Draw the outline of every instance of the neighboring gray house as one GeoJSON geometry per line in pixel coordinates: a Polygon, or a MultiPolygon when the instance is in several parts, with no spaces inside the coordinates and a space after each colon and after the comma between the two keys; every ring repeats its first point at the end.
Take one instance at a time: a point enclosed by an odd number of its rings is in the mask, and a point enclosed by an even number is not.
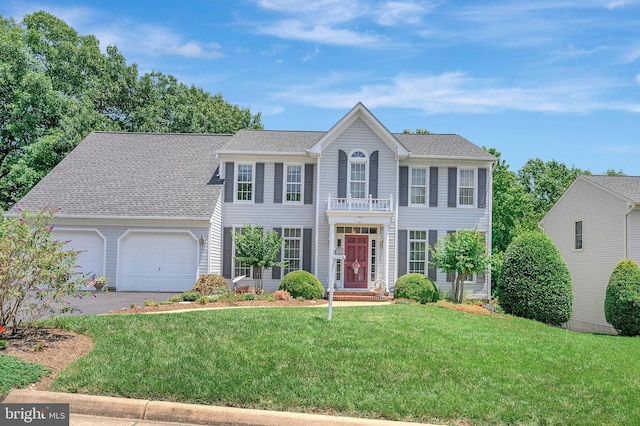
{"type": "MultiPolygon", "coordinates": [[[[70,246],[83,251],[80,261],[83,271],[109,276],[109,285],[119,291],[183,291],[191,287],[199,274],[216,273],[231,279],[242,275],[253,276],[250,268],[234,263],[232,232],[252,223],[277,231],[286,241],[280,256],[289,266],[265,271],[264,290],[275,291],[282,276],[291,270],[304,269],[313,273],[328,287],[332,254],[346,254],[346,261],[338,265],[335,278],[338,289],[368,289],[379,279],[393,285],[397,277],[408,272],[419,272],[431,277],[444,291],[450,288],[445,275],[430,266],[428,248],[447,233],[474,227],[491,241],[492,167],[497,159],[458,135],[391,134],[360,102],[327,132],[242,130],[233,135],[92,133],[18,203],[32,210],[44,207],[60,207],[55,230],[57,237],[71,240],[70,246]]],[[[489,277],[479,276],[467,283],[467,294],[485,298],[490,288],[489,277]]]]}
{"type": "Polygon", "coordinates": [[[582,175],[570,186],[541,221],[544,232],[553,240],[565,261],[572,277],[574,298],[573,305],[573,314],[568,326],[571,330],[607,333],[616,333],[606,321],[604,313],[604,302],[609,278],[618,261],[628,257],[640,263],[640,177],[618,176],[594,176],[582,175]]]}

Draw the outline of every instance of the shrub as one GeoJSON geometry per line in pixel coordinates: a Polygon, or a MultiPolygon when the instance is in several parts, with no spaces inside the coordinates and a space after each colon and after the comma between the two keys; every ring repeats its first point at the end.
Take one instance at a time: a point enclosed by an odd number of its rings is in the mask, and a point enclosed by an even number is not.
{"type": "Polygon", "coordinates": [[[159,303],[154,301],[155,300],[149,299],[144,299],[143,304],[146,307],[150,307],[159,305],[159,303]]]}
{"type": "Polygon", "coordinates": [[[409,273],[398,278],[395,284],[394,293],[394,299],[411,299],[423,304],[431,302],[436,302],[439,298],[439,294],[438,290],[430,279],[424,275],[417,273],[409,273]]]}
{"type": "Polygon", "coordinates": [[[538,231],[524,233],[514,239],[505,251],[502,268],[502,274],[498,289],[500,304],[506,313],[543,322],[548,324],[557,325],[567,322],[571,318],[572,308],[572,287],[571,278],[567,267],[556,247],[549,237],[538,231]]]}
{"type": "Polygon", "coordinates": [[[279,290],[287,290],[292,298],[303,298],[308,300],[313,299],[319,299],[324,297],[324,288],[318,279],[312,274],[303,270],[289,272],[281,279],[279,290]]]}
{"type": "Polygon", "coordinates": [[[605,303],[605,318],[617,331],[620,335],[629,336],[633,336],[640,335],[640,266],[634,261],[630,259],[624,259],[617,264],[612,273],[609,280],[606,292],[605,303]]]}
{"type": "Polygon", "coordinates": [[[173,295],[175,296],[171,296],[168,300],[168,302],[172,303],[176,303],[184,301],[183,297],[180,295],[173,295]]]}
{"type": "Polygon", "coordinates": [[[230,291],[228,284],[226,279],[216,274],[206,274],[199,277],[196,283],[190,292],[197,292],[202,294],[208,296],[225,293],[230,291]]]}
{"type": "Polygon", "coordinates": [[[289,292],[285,290],[277,290],[273,295],[273,296],[275,299],[276,300],[291,300],[292,298],[289,292]]]}
{"type": "Polygon", "coordinates": [[[203,305],[207,304],[209,301],[210,300],[208,296],[203,295],[199,297],[196,299],[196,303],[203,305]]]}
{"type": "Polygon", "coordinates": [[[250,291],[250,287],[247,285],[243,286],[238,286],[234,289],[234,293],[237,294],[242,294],[249,293],[250,291]]]}
{"type": "Polygon", "coordinates": [[[256,300],[257,298],[256,294],[254,293],[243,293],[242,296],[243,296],[243,300],[256,300]]]}
{"type": "Polygon", "coordinates": [[[185,301],[191,302],[196,301],[200,296],[201,298],[201,294],[197,292],[185,292],[181,294],[182,299],[185,301]]]}

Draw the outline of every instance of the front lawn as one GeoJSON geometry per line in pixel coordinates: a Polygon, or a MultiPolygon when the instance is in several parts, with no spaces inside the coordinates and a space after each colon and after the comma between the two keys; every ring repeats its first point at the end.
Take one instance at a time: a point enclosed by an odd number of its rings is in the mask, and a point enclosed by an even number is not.
{"type": "Polygon", "coordinates": [[[433,306],[389,305],[368,307],[334,308],[333,321],[327,321],[326,309],[304,308],[232,309],[169,314],[66,317],[60,321],[69,329],[86,330],[96,341],[94,350],[57,377],[52,390],[150,399],[305,412],[323,412],[351,416],[442,423],[465,419],[474,424],[635,424],[640,417],[640,339],[578,334],[517,318],[496,318],[454,311],[433,306]]]}

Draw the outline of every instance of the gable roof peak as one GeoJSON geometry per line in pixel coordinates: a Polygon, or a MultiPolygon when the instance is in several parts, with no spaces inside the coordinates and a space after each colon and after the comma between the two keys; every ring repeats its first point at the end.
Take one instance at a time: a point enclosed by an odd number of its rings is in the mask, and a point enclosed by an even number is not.
{"type": "Polygon", "coordinates": [[[360,101],[348,112],[312,146],[307,151],[313,154],[320,154],[325,147],[331,143],[354,122],[358,118],[362,119],[380,138],[399,157],[405,157],[410,155],[410,151],[371,113],[361,101],[360,101]]]}

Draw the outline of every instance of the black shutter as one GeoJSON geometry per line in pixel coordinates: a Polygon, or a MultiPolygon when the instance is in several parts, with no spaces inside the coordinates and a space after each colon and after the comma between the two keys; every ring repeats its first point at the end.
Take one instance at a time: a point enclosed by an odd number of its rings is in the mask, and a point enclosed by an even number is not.
{"type": "Polygon", "coordinates": [[[398,230],[398,271],[397,276],[399,277],[407,273],[407,268],[408,264],[407,257],[407,247],[408,249],[407,240],[407,230],[398,230]]]}
{"type": "Polygon", "coordinates": [[[233,190],[234,186],[234,174],[235,170],[234,169],[235,165],[234,162],[225,162],[225,172],[224,193],[225,191],[224,200],[226,202],[233,202],[234,198],[234,194],[233,190]]]}
{"type": "Polygon", "coordinates": [[[487,168],[478,168],[478,208],[482,208],[482,209],[486,208],[487,186],[487,168]]]}
{"type": "Polygon", "coordinates": [[[347,198],[347,181],[348,175],[347,171],[348,163],[347,154],[343,150],[339,150],[338,176],[338,198],[347,198]]]}
{"type": "Polygon", "coordinates": [[[456,198],[457,192],[457,167],[448,167],[448,207],[457,207],[457,202],[456,198]]]}
{"type": "Polygon", "coordinates": [[[400,166],[399,171],[399,206],[408,206],[408,174],[409,170],[408,166],[400,166]]]}
{"type": "Polygon", "coordinates": [[[314,188],[314,164],[305,164],[305,168],[304,171],[305,175],[304,180],[304,204],[313,204],[313,200],[314,196],[313,192],[314,188]]]}
{"type": "Polygon", "coordinates": [[[428,277],[435,283],[437,279],[437,268],[432,267],[433,260],[433,256],[431,250],[436,245],[437,239],[437,230],[428,230],[428,243],[429,247],[428,258],[429,265],[428,266],[428,277]]]}
{"type": "Polygon", "coordinates": [[[373,199],[378,198],[378,155],[379,157],[378,151],[374,151],[370,156],[369,165],[369,194],[371,194],[373,199]]]}
{"type": "MultiPolygon", "coordinates": [[[[481,272],[477,274],[476,278],[476,282],[479,283],[484,284],[486,280],[486,274],[483,272],[481,272]]],[[[486,233],[484,232],[478,232],[483,236],[483,240],[485,243],[486,245],[486,233]]]]}
{"type": "Polygon", "coordinates": [[[264,169],[265,163],[256,163],[256,172],[255,195],[255,203],[264,203],[264,169]]]}
{"type": "Polygon", "coordinates": [[[302,269],[308,272],[311,272],[312,247],[312,228],[303,228],[303,252],[302,265],[302,269]]]}
{"type": "Polygon", "coordinates": [[[274,178],[274,203],[279,204],[283,202],[283,163],[275,163],[274,178]]]}
{"type": "Polygon", "coordinates": [[[224,227],[223,230],[223,277],[228,279],[232,278],[232,253],[233,249],[232,244],[232,227],[224,227]]]}
{"type": "Polygon", "coordinates": [[[429,176],[429,207],[438,207],[438,167],[431,166],[429,170],[430,175],[429,176]]]}
{"type": "MultiPolygon", "coordinates": [[[[280,266],[273,266],[272,269],[272,279],[281,279],[282,270],[280,266]]],[[[282,247],[281,250],[277,253],[276,257],[276,261],[279,262],[282,260],[282,247]]],[[[275,231],[278,236],[278,237],[282,237],[282,228],[274,228],[273,230],[275,231]]]]}
{"type": "MultiPolygon", "coordinates": [[[[453,281],[455,278],[455,273],[453,272],[448,272],[447,275],[447,282],[453,282],[453,281]]],[[[447,231],[447,235],[449,235],[454,233],[457,231],[449,230],[447,231]]]]}

